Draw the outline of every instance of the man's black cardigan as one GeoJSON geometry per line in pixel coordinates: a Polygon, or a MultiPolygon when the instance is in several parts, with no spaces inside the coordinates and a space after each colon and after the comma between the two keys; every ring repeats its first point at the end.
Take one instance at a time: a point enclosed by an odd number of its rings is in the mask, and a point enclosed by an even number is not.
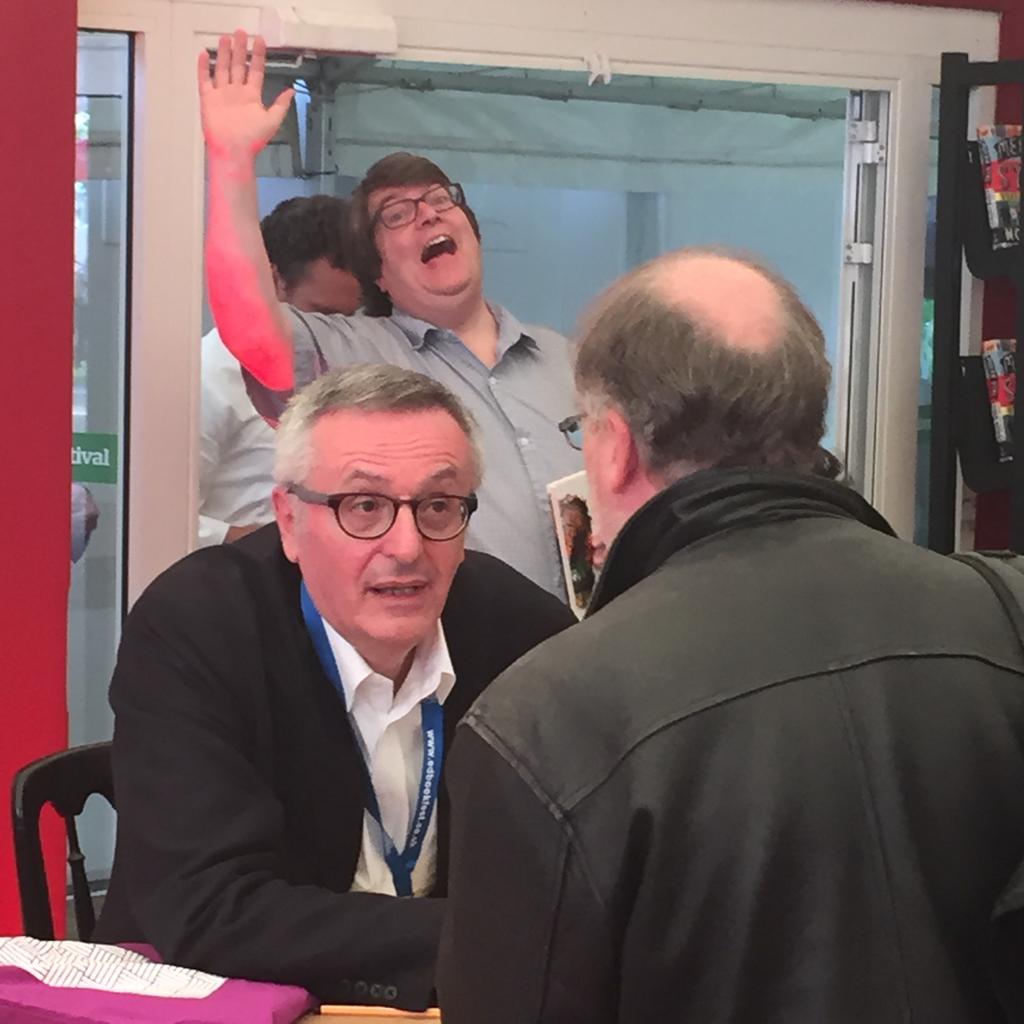
{"type": "MultiPolygon", "coordinates": [[[[284,557],[275,525],[234,544],[200,550],[172,566],[146,589],[126,621],[110,693],[115,720],[113,759],[118,819],[117,844],[110,888],[95,938],[102,942],[140,941],[152,944],[166,961],[230,976],[299,984],[326,1001],[377,1003],[420,1009],[430,1002],[444,900],[349,892],[360,854],[364,808],[364,767],[343,703],[322,671],[300,615],[298,569],[284,557]]],[[[444,706],[446,741],[469,706],[495,676],[529,649],[575,621],[565,606],[505,564],[485,554],[466,552],[441,618],[457,681],[444,706]]],[[[449,808],[443,787],[438,806],[437,898],[446,892],[449,808]]]]}

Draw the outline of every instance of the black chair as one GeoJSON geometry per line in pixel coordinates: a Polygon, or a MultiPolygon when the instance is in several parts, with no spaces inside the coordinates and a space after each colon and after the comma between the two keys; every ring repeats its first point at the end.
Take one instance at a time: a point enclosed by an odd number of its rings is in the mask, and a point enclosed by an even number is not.
{"type": "Polygon", "coordinates": [[[49,802],[65,820],[72,891],[78,937],[82,941],[89,941],[95,926],[95,913],[85,871],[85,859],[79,845],[75,820],[90,795],[99,793],[114,807],[110,741],[69,749],[37,760],[20,769],[14,777],[12,788],[12,812],[15,859],[25,935],[44,940],[55,938],[39,830],[40,811],[49,802]]]}

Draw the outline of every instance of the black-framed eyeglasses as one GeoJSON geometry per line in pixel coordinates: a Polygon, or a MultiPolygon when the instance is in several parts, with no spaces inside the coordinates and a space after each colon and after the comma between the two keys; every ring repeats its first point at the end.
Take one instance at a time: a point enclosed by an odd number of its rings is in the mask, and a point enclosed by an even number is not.
{"type": "Polygon", "coordinates": [[[564,419],[558,423],[558,428],[562,433],[569,445],[576,450],[582,450],[583,444],[583,437],[582,424],[585,414],[575,414],[564,419]]]}
{"type": "Polygon", "coordinates": [[[464,191],[461,185],[456,183],[434,185],[417,197],[397,198],[384,203],[374,214],[371,221],[371,228],[375,227],[378,223],[391,230],[399,228],[412,223],[416,218],[419,204],[423,203],[436,212],[443,212],[456,206],[463,206],[465,201],[464,191]]]}
{"type": "Polygon", "coordinates": [[[475,494],[463,495],[434,494],[412,499],[399,499],[377,493],[351,492],[328,494],[311,490],[299,484],[291,484],[286,489],[306,504],[325,505],[331,509],[341,530],[353,538],[370,540],[382,537],[392,528],[401,507],[408,506],[412,511],[415,524],[422,537],[434,541],[452,540],[465,530],[471,516],[479,505],[475,494]]]}

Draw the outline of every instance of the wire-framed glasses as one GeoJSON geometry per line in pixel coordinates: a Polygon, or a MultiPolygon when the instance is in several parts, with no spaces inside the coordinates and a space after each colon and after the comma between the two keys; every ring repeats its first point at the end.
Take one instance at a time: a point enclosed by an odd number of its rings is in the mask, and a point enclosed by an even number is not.
{"type": "Polygon", "coordinates": [[[582,423],[584,418],[584,414],[577,414],[564,418],[558,424],[558,428],[562,433],[569,445],[576,450],[582,450],[583,442],[583,438],[582,423]]]}

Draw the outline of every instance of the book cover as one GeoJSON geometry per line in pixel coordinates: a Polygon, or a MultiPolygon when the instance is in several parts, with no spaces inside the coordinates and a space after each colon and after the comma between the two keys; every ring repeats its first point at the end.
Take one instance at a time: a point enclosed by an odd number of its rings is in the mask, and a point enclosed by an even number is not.
{"type": "Polygon", "coordinates": [[[581,471],[547,485],[570,606],[578,618],[583,618],[599,573],[595,564],[595,548],[589,504],[589,488],[585,472],[581,471]]]}
{"type": "Polygon", "coordinates": [[[1021,125],[981,125],[977,132],[987,210],[994,250],[1019,245],[1020,233],[1020,175],[1022,146],[1021,125]]]}
{"type": "Polygon", "coordinates": [[[1016,339],[985,339],[982,346],[982,357],[1000,462],[1009,462],[1013,457],[1014,404],[1016,383],[1015,362],[1016,339]]]}

